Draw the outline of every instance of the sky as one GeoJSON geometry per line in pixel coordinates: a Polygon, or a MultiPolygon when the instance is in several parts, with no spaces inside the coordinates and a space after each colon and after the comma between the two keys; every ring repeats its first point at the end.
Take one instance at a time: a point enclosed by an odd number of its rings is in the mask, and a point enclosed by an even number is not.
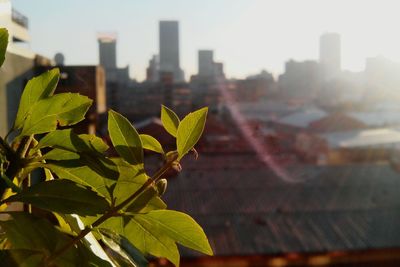
{"type": "Polygon", "coordinates": [[[98,32],[116,32],[118,36],[117,47],[117,65],[123,67],[129,64],[131,69],[131,77],[140,80],[145,79],[145,70],[152,55],[158,53],[158,20],[179,20],[180,32],[180,47],[181,67],[185,70],[186,78],[197,72],[197,50],[202,49],[214,49],[215,60],[224,63],[225,73],[230,77],[242,78],[259,72],[264,69],[278,75],[284,71],[284,64],[288,59],[301,60],[318,60],[319,35],[328,32],[338,32],[341,36],[342,48],[342,69],[354,71],[364,70],[365,58],[381,55],[400,63],[400,19],[399,13],[400,2],[395,0],[229,0],[34,0],[11,0],[14,7],[29,18],[31,39],[31,47],[35,52],[52,58],[57,51],[63,53],[66,59],[65,64],[98,64],[98,48],[96,36],[98,32]]]}

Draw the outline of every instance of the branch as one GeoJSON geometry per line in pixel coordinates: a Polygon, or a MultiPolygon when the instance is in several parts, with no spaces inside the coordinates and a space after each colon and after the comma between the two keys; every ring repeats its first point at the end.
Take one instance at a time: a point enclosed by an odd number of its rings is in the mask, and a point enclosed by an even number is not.
{"type": "Polygon", "coordinates": [[[22,191],[20,187],[19,187],[15,184],[14,183],[11,179],[7,177],[8,176],[4,174],[2,175],[1,176],[1,177],[6,183],[14,192],[19,193],[22,191]]]}
{"type": "Polygon", "coordinates": [[[173,163],[176,158],[168,162],[161,168],[149,179],[136,191],[129,197],[124,201],[118,205],[112,208],[106,213],[104,214],[98,219],[90,226],[82,230],[71,242],[67,244],[63,247],[53,253],[46,261],[47,264],[49,264],[76,244],[89,233],[90,233],[93,228],[97,227],[105,221],[110,218],[119,214],[118,212],[132,201],[138,196],[146,190],[151,184],[155,182],[162,177],[162,175],[166,172],[171,168],[173,163]]]}

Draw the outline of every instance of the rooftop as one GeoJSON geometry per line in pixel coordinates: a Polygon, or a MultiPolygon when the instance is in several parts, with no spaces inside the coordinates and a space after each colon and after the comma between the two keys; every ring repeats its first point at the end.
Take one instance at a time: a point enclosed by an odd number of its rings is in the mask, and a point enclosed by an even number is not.
{"type": "MultiPolygon", "coordinates": [[[[400,217],[400,175],[386,165],[356,165],[329,167],[301,165],[286,167],[295,182],[288,183],[281,179],[268,168],[258,161],[255,155],[200,155],[199,161],[187,160],[182,163],[183,171],[178,177],[169,181],[170,185],[165,197],[170,209],[181,210],[191,215],[203,226],[217,256],[242,255],[259,255],[294,252],[323,252],[337,250],[359,250],[375,248],[400,247],[400,233],[397,228],[400,217]]],[[[184,249],[183,255],[187,257],[199,256],[195,253],[184,249]]]]}
{"type": "Polygon", "coordinates": [[[312,122],[317,121],[327,116],[329,114],[322,110],[315,108],[310,108],[308,109],[302,110],[288,115],[278,120],[279,123],[297,127],[304,128],[308,127],[312,122]]]}
{"type": "Polygon", "coordinates": [[[367,147],[389,147],[395,144],[400,144],[400,131],[395,129],[385,128],[380,128],[378,129],[373,129],[353,131],[341,132],[337,132],[325,134],[321,134],[320,136],[327,140],[330,147],[339,148],[344,148],[367,147]]]}

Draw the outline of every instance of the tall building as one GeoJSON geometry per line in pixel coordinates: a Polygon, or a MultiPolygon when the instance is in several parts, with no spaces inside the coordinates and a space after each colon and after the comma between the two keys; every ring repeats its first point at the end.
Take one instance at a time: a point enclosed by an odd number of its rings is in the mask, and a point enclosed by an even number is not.
{"type": "Polygon", "coordinates": [[[211,50],[199,50],[198,53],[198,75],[201,77],[209,77],[214,76],[215,72],[215,65],[213,55],[213,51],[211,50]]]}
{"type": "Polygon", "coordinates": [[[103,34],[103,33],[98,35],[99,51],[99,57],[100,65],[101,65],[106,69],[114,69],[117,67],[116,56],[116,35],[111,33],[112,34],[103,34]]]}
{"type": "Polygon", "coordinates": [[[146,70],[146,81],[152,82],[156,82],[159,81],[159,59],[158,55],[153,55],[151,59],[149,60],[149,64],[146,70]]]}
{"type": "Polygon", "coordinates": [[[129,70],[129,65],[123,68],[118,68],[116,59],[117,55],[116,46],[116,33],[98,33],[99,55],[99,64],[103,67],[105,71],[106,83],[106,102],[108,107],[117,111],[121,101],[124,101],[124,99],[120,99],[119,95],[122,93],[120,92],[127,89],[130,83],[129,70]]]}
{"type": "Polygon", "coordinates": [[[159,75],[164,77],[166,72],[173,76],[172,77],[174,82],[180,82],[184,80],[183,72],[180,67],[179,44],[179,25],[178,21],[159,21],[159,45],[160,67],[160,72],[164,74],[159,75]]]}
{"type": "Polygon", "coordinates": [[[320,36],[319,57],[319,62],[323,69],[323,73],[325,80],[328,80],[336,77],[340,73],[341,67],[341,44],[340,35],[337,33],[327,33],[320,36]]]}
{"type": "Polygon", "coordinates": [[[317,62],[309,60],[300,62],[292,60],[290,60],[285,63],[285,72],[279,76],[279,82],[280,94],[284,97],[288,99],[293,99],[307,101],[315,99],[315,98],[319,92],[321,85],[321,71],[317,62]]]}

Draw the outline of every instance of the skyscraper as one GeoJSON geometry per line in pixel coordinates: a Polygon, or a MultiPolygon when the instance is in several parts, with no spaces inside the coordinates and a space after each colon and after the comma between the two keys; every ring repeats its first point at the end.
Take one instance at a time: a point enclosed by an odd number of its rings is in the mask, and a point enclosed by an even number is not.
{"type": "Polygon", "coordinates": [[[184,80],[183,73],[180,67],[179,46],[179,26],[178,21],[159,21],[159,45],[160,67],[160,72],[164,74],[160,76],[163,76],[167,73],[171,74],[174,82],[179,82],[184,80]]]}
{"type": "Polygon", "coordinates": [[[148,68],[146,70],[146,80],[150,82],[155,82],[159,81],[159,56],[157,55],[153,55],[149,62],[148,68]]]}
{"type": "Polygon", "coordinates": [[[334,78],[340,72],[341,68],[341,44],[340,35],[337,33],[328,33],[321,35],[320,40],[319,62],[322,65],[324,78],[329,79],[334,78]]]}
{"type": "Polygon", "coordinates": [[[115,69],[117,65],[116,60],[116,38],[115,34],[99,34],[98,36],[99,48],[99,57],[100,65],[101,65],[106,69],[115,69]]]}
{"type": "Polygon", "coordinates": [[[199,50],[198,53],[198,75],[201,77],[211,77],[215,75],[215,65],[213,57],[213,51],[211,50],[199,50]]]}

